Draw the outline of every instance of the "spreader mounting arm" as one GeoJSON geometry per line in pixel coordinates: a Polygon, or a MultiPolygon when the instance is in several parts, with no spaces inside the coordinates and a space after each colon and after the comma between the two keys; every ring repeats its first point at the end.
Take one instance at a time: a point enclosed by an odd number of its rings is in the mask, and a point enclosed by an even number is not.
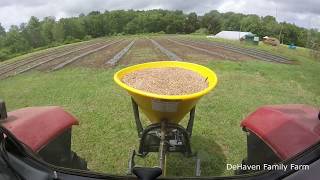
{"type": "Polygon", "coordinates": [[[3,120],[7,118],[7,113],[5,103],[4,101],[0,99],[0,120],[3,120]]]}
{"type": "Polygon", "coordinates": [[[191,137],[193,128],[195,113],[195,105],[191,110],[190,112],[189,119],[187,127],[187,129],[186,129],[189,135],[189,137],[191,137]]]}
{"type": "Polygon", "coordinates": [[[132,104],[134,115],[136,126],[138,133],[138,137],[141,138],[143,131],[144,130],[140,119],[139,113],[139,109],[137,103],[133,100],[135,99],[131,98],[132,104]]]}

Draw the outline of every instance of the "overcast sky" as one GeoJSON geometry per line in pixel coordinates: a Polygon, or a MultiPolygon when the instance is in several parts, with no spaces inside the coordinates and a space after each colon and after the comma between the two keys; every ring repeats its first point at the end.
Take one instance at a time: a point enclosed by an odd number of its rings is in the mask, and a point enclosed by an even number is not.
{"type": "Polygon", "coordinates": [[[7,30],[12,25],[18,25],[23,22],[27,22],[31,16],[35,16],[41,19],[47,16],[54,16],[58,19],[62,17],[78,16],[81,13],[87,13],[94,10],[98,10],[102,12],[105,10],[126,9],[137,9],[142,10],[153,9],[157,9],[182,10],[187,13],[194,12],[201,15],[212,10],[217,10],[220,12],[226,12],[230,11],[248,14],[257,14],[262,16],[269,15],[276,16],[278,21],[285,21],[293,23],[297,25],[309,28],[316,28],[320,29],[320,0],[241,0],[235,1],[237,0],[138,0],[134,1],[122,0],[0,0],[0,22],[7,30]]]}

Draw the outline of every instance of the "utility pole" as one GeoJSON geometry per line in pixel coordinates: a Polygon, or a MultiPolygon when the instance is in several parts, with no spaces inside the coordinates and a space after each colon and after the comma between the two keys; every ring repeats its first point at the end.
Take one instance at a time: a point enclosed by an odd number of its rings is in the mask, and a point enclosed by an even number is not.
{"type": "Polygon", "coordinates": [[[311,28],[312,30],[311,25],[311,18],[309,18],[309,27],[307,35],[307,43],[306,44],[307,48],[311,48],[312,46],[311,40],[312,42],[311,37],[311,28]]]}
{"type": "MultiPolygon", "coordinates": [[[[281,44],[281,38],[283,26],[282,22],[281,25],[281,26],[279,34],[279,41],[281,44]]],[[[283,38],[282,40],[282,45],[283,43],[283,38]]]]}
{"type": "Polygon", "coordinates": [[[239,41],[240,39],[241,27],[241,23],[240,25],[240,29],[239,34],[239,41]]]}
{"type": "MultiPolygon", "coordinates": [[[[283,38],[281,42],[281,39],[282,32],[283,26],[283,25],[281,22],[281,29],[280,27],[279,37],[278,37],[280,44],[282,42],[283,45],[283,38]]],[[[275,19],[276,17],[276,22],[278,22],[277,19],[277,7],[275,11],[275,17],[276,15],[275,19]]]]}

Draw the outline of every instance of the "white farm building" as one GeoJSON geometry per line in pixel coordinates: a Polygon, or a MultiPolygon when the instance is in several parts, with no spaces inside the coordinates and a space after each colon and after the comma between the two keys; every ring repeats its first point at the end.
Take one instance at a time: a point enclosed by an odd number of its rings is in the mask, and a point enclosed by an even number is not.
{"type": "Polygon", "coordinates": [[[251,35],[251,36],[255,35],[250,32],[246,32],[234,31],[222,31],[220,32],[215,35],[210,35],[206,37],[211,38],[220,38],[232,40],[239,40],[245,38],[245,35],[251,35]]]}

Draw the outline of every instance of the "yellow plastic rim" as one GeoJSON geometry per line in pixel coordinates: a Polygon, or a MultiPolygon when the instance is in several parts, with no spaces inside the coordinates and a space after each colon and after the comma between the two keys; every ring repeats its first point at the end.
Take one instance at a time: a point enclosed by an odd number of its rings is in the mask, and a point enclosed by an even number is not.
{"type": "Polygon", "coordinates": [[[119,71],[115,73],[114,77],[114,81],[121,87],[127,90],[127,91],[135,93],[140,95],[158,99],[177,100],[183,100],[195,98],[200,97],[210,92],[216,85],[218,81],[215,72],[208,68],[197,64],[178,61],[158,61],[156,62],[152,62],[146,63],[130,66],[119,71]],[[196,93],[184,95],[161,95],[148,92],[137,89],[134,88],[127,85],[121,81],[122,77],[127,74],[135,71],[144,69],[149,68],[164,68],[167,67],[175,67],[187,69],[196,72],[206,79],[207,77],[208,87],[196,93]]]}

